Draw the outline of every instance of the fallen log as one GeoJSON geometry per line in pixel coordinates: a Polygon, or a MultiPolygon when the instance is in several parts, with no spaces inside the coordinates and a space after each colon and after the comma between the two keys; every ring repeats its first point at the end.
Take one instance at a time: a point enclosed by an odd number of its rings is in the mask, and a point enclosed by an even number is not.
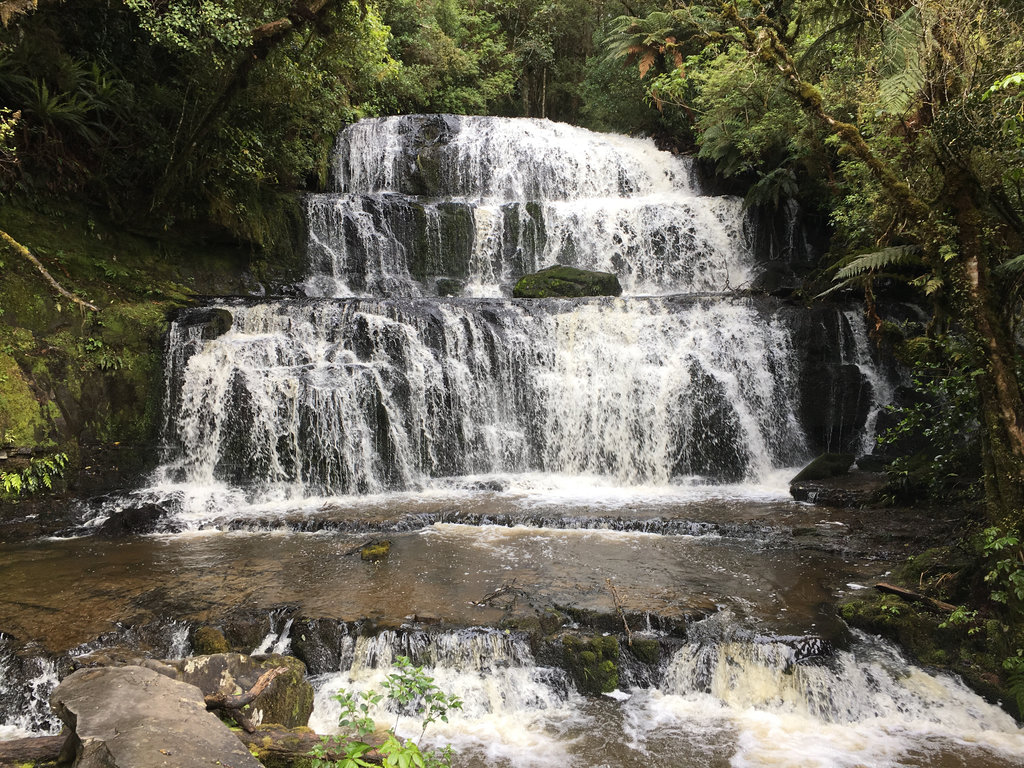
{"type": "MultiPolygon", "coordinates": [[[[303,727],[289,729],[273,724],[259,726],[253,733],[235,732],[239,738],[262,764],[279,766],[286,765],[305,766],[309,764],[309,756],[314,747],[321,743],[321,737],[309,728],[303,727]]],[[[375,765],[383,764],[383,756],[374,750],[362,755],[360,759],[375,765]]],[[[345,758],[344,751],[328,751],[327,758],[339,762],[345,758]]]]}
{"type": "Polygon", "coordinates": [[[262,674],[250,690],[242,694],[229,694],[217,693],[206,695],[204,699],[207,711],[222,711],[233,718],[246,733],[253,733],[256,729],[250,719],[242,712],[242,708],[249,704],[268,688],[271,683],[279,676],[289,671],[287,667],[276,667],[262,674]]]}
{"type": "Polygon", "coordinates": [[[46,736],[28,737],[10,740],[0,740],[0,766],[20,766],[27,763],[31,764],[56,762],[63,746],[68,737],[67,732],[56,736],[46,736]]]}
{"type": "Polygon", "coordinates": [[[956,606],[938,600],[911,590],[884,582],[879,582],[874,585],[876,589],[884,593],[893,594],[909,602],[921,603],[930,607],[940,612],[950,613],[956,610],[956,606]]]}

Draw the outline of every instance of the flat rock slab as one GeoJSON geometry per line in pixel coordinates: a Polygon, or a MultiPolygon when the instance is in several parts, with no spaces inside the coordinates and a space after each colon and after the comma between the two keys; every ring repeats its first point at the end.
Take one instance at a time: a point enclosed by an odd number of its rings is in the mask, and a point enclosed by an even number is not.
{"type": "Polygon", "coordinates": [[[83,768],[207,768],[214,765],[223,768],[262,768],[239,740],[213,713],[207,712],[201,691],[193,685],[173,680],[150,669],[136,666],[79,670],[65,679],[51,695],[51,705],[59,717],[74,733],[75,756],[73,765],[83,768]]]}

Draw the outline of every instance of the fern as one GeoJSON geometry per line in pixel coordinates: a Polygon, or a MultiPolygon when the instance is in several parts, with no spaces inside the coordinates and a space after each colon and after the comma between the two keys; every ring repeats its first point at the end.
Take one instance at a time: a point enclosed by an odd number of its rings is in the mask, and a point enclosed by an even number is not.
{"type": "Polygon", "coordinates": [[[1012,275],[1017,275],[1024,272],[1024,253],[996,267],[996,271],[1003,274],[1012,275]]]}
{"type": "Polygon", "coordinates": [[[895,115],[905,114],[923,88],[926,79],[924,30],[919,9],[913,5],[898,18],[884,27],[882,32],[883,60],[886,64],[881,71],[882,79],[879,85],[880,108],[882,112],[895,115]]]}
{"type": "Polygon", "coordinates": [[[1017,705],[1018,712],[1024,712],[1024,655],[1024,651],[1018,650],[1016,656],[1012,656],[1004,660],[1003,666],[1006,671],[1006,687],[1007,691],[1014,699],[1017,705]]]}
{"type": "Polygon", "coordinates": [[[879,251],[858,255],[836,272],[834,280],[842,281],[868,273],[873,273],[885,269],[891,269],[899,266],[918,265],[922,264],[920,256],[921,250],[919,246],[896,246],[883,249],[879,251]]]}

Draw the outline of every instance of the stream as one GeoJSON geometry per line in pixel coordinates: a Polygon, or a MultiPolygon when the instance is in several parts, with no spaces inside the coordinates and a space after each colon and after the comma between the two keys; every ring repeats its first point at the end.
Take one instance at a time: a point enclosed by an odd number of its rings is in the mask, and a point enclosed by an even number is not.
{"type": "MultiPolygon", "coordinates": [[[[73,525],[56,536],[0,545],[0,739],[55,730],[45,699],[58,681],[88,655],[132,653],[161,658],[188,655],[194,629],[211,624],[251,652],[292,652],[305,662],[317,693],[311,727],[324,734],[337,728],[337,689],[369,690],[401,654],[409,657],[466,706],[426,732],[431,745],[453,744],[456,766],[734,766],[1018,766],[1024,764],[1024,734],[1011,717],[949,676],[916,666],[888,641],[847,628],[835,610],[837,598],[870,587],[910,553],[952,534],[954,521],[932,511],[817,506],[792,500],[787,482],[808,460],[825,451],[867,452],[900,374],[872,345],[856,305],[806,307],[750,290],[765,269],[801,259],[797,222],[777,228],[793,238],[762,249],[758,221],[733,197],[708,194],[689,159],[658,151],[650,141],[597,134],[548,121],[441,116],[409,116],[361,121],[345,130],[337,142],[333,191],[309,196],[309,272],[286,299],[223,298],[179,313],[168,336],[162,461],[136,489],[76,503],[73,525]],[[509,296],[516,278],[554,262],[616,272],[623,296],[524,300],[509,296]],[[584,694],[570,667],[566,637],[617,640],[614,689],[604,695],[584,694]],[[140,508],[157,512],[146,534],[103,536],[106,523],[140,508]],[[392,544],[386,559],[366,563],[359,547],[384,538],[392,544]]],[[[399,735],[418,736],[418,724],[399,717],[399,735]]]]}

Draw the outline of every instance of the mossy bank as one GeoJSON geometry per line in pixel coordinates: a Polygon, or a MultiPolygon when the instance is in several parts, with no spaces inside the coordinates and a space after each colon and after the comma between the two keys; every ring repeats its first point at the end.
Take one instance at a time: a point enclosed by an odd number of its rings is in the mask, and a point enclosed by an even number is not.
{"type": "MultiPolygon", "coordinates": [[[[43,212],[8,203],[0,211],[0,228],[33,253],[62,287],[99,308],[94,312],[59,294],[28,259],[11,247],[0,247],[0,450],[0,471],[19,471],[34,457],[65,451],[71,460],[62,489],[86,495],[129,485],[154,462],[159,427],[162,386],[162,350],[171,312],[195,302],[197,296],[215,294],[260,294],[291,280],[300,268],[297,243],[289,256],[268,264],[255,252],[239,244],[182,234],[142,235],[103,223],[86,208],[68,205],[43,212]]],[[[0,496],[0,505],[13,498],[0,496]]]]}

